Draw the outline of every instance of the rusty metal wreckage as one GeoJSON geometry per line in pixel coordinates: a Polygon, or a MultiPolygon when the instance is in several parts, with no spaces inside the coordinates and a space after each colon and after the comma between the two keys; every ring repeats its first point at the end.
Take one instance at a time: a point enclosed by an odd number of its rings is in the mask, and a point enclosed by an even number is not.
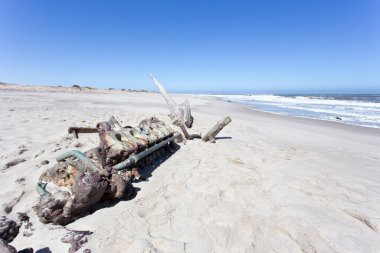
{"type": "MultiPolygon", "coordinates": [[[[180,128],[183,135],[155,117],[143,120],[135,127],[122,127],[118,121],[112,116],[108,121],[98,123],[95,128],[75,127],[69,127],[68,132],[78,138],[78,133],[99,133],[100,142],[98,146],[83,153],[77,150],[68,151],[57,157],[57,164],[42,173],[37,184],[36,189],[40,197],[39,202],[33,207],[42,222],[63,225],[70,223],[84,214],[98,202],[115,201],[122,199],[130,199],[136,194],[132,182],[145,180],[140,174],[138,168],[142,168],[176,151],[178,144],[185,139],[190,140],[202,137],[197,134],[189,134],[186,128],[192,128],[193,118],[191,114],[190,104],[187,100],[179,105],[170,97],[162,85],[151,75],[152,80],[163,96],[169,107],[170,112],[169,116],[173,125],[180,128]],[[66,190],[57,189],[53,194],[46,190],[47,183],[52,183],[59,187],[63,186],[66,190]]],[[[228,117],[215,125],[201,140],[215,142],[215,136],[232,120],[228,117]]]]}

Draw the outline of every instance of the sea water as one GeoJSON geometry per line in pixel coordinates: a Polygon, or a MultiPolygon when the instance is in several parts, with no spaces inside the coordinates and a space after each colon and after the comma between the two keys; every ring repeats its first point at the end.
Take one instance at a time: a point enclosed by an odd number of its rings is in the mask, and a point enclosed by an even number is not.
{"type": "Polygon", "coordinates": [[[327,120],[369,127],[380,128],[380,95],[346,95],[348,94],[340,95],[256,95],[208,95],[232,102],[236,102],[249,107],[262,111],[286,115],[309,118],[327,120]]]}

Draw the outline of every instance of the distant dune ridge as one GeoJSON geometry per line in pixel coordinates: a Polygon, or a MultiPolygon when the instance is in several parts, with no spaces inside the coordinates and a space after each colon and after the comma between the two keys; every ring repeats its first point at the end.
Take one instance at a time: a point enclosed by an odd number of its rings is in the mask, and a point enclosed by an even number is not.
{"type": "Polygon", "coordinates": [[[160,94],[154,93],[68,87],[24,86],[1,83],[0,88],[0,187],[0,214],[17,221],[17,212],[26,212],[30,219],[31,225],[21,227],[19,234],[11,244],[18,249],[31,247],[42,252],[68,252],[69,245],[61,241],[68,229],[90,231],[87,242],[78,252],[89,249],[93,252],[365,252],[379,252],[380,246],[380,168],[380,130],[325,121],[297,118],[260,112],[235,104],[195,95],[172,95],[176,101],[190,100],[194,122],[191,132],[204,134],[217,122],[228,114],[233,121],[217,136],[216,144],[205,143],[198,139],[190,141],[157,167],[145,172],[149,181],[133,184],[140,189],[133,200],[120,202],[108,208],[103,208],[77,220],[66,227],[42,224],[32,210],[38,199],[35,187],[39,174],[56,163],[55,158],[64,151],[76,149],[84,151],[98,144],[98,136],[91,134],[81,134],[77,140],[66,132],[69,126],[95,126],[97,122],[107,120],[112,114],[124,125],[135,125],[143,118],[155,116],[169,124],[168,109],[160,94]],[[20,162],[11,166],[5,165],[16,159],[20,162]],[[5,208],[11,204],[11,210],[5,208]]]}
{"type": "Polygon", "coordinates": [[[7,90],[30,91],[44,91],[59,92],[63,92],[68,91],[66,92],[76,91],[81,90],[79,91],[98,92],[104,92],[108,91],[112,93],[133,92],[151,92],[147,90],[145,90],[125,89],[125,88],[120,89],[110,88],[103,88],[105,89],[96,88],[89,86],[86,85],[82,86],[75,84],[71,86],[64,86],[60,85],[54,86],[29,85],[23,85],[11,83],[8,83],[0,82],[0,90],[7,90]]]}

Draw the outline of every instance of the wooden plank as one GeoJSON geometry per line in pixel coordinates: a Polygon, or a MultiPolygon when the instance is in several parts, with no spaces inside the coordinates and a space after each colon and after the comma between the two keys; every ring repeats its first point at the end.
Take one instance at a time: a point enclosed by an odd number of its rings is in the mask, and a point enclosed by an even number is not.
{"type": "Polygon", "coordinates": [[[231,122],[231,118],[228,116],[221,121],[216,124],[202,139],[203,141],[207,142],[209,141],[214,142],[215,140],[216,135],[227,125],[231,122]]]}

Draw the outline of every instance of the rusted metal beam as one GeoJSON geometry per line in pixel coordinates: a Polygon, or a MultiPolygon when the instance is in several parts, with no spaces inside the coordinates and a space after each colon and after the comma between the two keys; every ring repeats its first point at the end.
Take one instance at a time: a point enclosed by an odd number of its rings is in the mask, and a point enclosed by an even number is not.
{"type": "Polygon", "coordinates": [[[96,128],[82,127],[69,127],[68,132],[69,134],[73,134],[76,138],[80,137],[77,135],[80,133],[98,133],[98,130],[96,128]]]}
{"type": "Polygon", "coordinates": [[[59,162],[71,157],[74,157],[82,161],[87,167],[91,168],[94,172],[96,171],[100,171],[100,169],[96,166],[94,162],[83,153],[77,150],[70,150],[72,151],[68,151],[58,156],[56,159],[59,162]]]}
{"type": "Polygon", "coordinates": [[[189,134],[186,129],[184,125],[181,125],[180,127],[184,135],[186,140],[200,139],[201,137],[201,135],[197,134],[189,134]]]}

